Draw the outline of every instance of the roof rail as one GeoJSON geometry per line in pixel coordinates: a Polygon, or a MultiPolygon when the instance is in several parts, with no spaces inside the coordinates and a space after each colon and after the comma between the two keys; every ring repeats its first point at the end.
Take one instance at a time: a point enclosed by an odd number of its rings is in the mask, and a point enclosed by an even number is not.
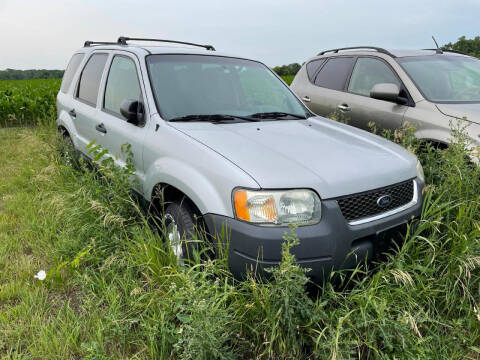
{"type": "Polygon", "coordinates": [[[133,40],[131,41],[145,41],[160,42],[171,43],[187,45],[201,47],[205,48],[207,50],[215,51],[215,48],[211,45],[205,45],[187,42],[171,40],[160,39],[140,38],[131,38],[122,36],[118,38],[118,43],[116,44],[124,45],[128,45],[127,41],[133,40]]]}
{"type": "MultiPolygon", "coordinates": [[[[443,49],[442,48],[442,52],[448,52],[455,53],[467,56],[469,56],[469,55],[463,52],[455,50],[443,49]]],[[[428,50],[435,51],[438,49],[421,49],[424,50],[428,50]]]]}
{"type": "Polygon", "coordinates": [[[89,41],[85,41],[84,43],[84,47],[89,47],[93,45],[118,45],[118,42],[107,42],[89,41]]]}
{"type": "Polygon", "coordinates": [[[339,48],[328,50],[323,51],[317,54],[317,56],[323,55],[330,52],[337,53],[340,51],[347,50],[363,49],[374,50],[381,53],[386,54],[394,58],[396,57],[396,56],[387,50],[382,48],[370,46],[357,46],[353,47],[349,47],[339,48]]]}

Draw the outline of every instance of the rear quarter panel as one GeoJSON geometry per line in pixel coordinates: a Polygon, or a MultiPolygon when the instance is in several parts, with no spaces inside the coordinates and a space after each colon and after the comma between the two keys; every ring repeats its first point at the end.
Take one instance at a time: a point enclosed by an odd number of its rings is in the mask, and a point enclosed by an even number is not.
{"type": "Polygon", "coordinates": [[[295,93],[311,111],[320,116],[327,117],[334,113],[338,105],[344,102],[347,94],[343,92],[320,87],[314,85],[309,81],[306,69],[306,64],[304,64],[297,74],[291,85],[292,89],[295,93]],[[311,101],[306,103],[303,99],[307,95],[311,101]]]}

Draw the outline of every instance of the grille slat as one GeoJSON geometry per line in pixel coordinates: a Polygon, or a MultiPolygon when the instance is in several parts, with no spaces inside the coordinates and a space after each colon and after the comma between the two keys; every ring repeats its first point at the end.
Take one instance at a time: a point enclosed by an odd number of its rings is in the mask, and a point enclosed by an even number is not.
{"type": "Polygon", "coordinates": [[[342,213],[346,220],[350,221],[373,216],[389,211],[404,205],[412,201],[414,193],[414,185],[412,180],[400,183],[388,187],[351,195],[341,198],[337,200],[342,213]],[[390,205],[385,207],[381,207],[377,204],[377,200],[384,195],[391,195],[392,201],[390,205]]]}

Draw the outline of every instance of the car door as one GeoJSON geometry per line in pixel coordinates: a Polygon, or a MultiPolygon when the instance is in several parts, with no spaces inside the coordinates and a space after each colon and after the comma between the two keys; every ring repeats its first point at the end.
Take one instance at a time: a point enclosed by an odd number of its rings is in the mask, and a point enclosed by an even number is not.
{"type": "Polygon", "coordinates": [[[395,129],[402,126],[404,115],[409,106],[382,100],[375,99],[370,97],[370,92],[376,84],[385,83],[391,83],[397,85],[400,90],[406,94],[406,90],[398,76],[394,71],[384,60],[377,57],[367,56],[362,56],[357,58],[356,62],[348,83],[346,96],[342,100],[342,105],[346,106],[343,110],[349,119],[348,124],[364,129],[369,130],[371,126],[370,123],[374,122],[377,127],[383,129],[395,129]]]}
{"type": "Polygon", "coordinates": [[[338,106],[344,103],[344,99],[346,95],[344,91],[346,82],[349,76],[355,60],[355,56],[339,56],[326,59],[321,59],[323,62],[319,64],[307,64],[307,71],[310,81],[301,91],[300,97],[308,106],[313,112],[321,116],[330,117],[338,111],[338,106]],[[319,67],[315,72],[317,66],[319,67]]]}
{"type": "Polygon", "coordinates": [[[103,96],[101,110],[97,119],[100,127],[98,143],[107,150],[114,160],[116,165],[122,167],[126,166],[129,153],[127,150],[128,143],[136,172],[136,184],[135,188],[139,193],[143,194],[143,181],[144,177],[143,158],[143,142],[146,132],[146,121],[148,117],[148,107],[145,103],[143,94],[145,94],[139,71],[139,66],[137,58],[125,52],[114,52],[110,62],[108,71],[103,86],[103,96]],[[120,107],[125,100],[137,101],[142,104],[142,120],[137,124],[129,123],[121,113],[120,107]]]}
{"type": "Polygon", "coordinates": [[[90,156],[86,147],[91,141],[96,141],[98,137],[96,128],[97,124],[96,119],[99,113],[98,106],[98,99],[100,85],[108,57],[108,54],[104,52],[93,53],[86,62],[79,77],[76,88],[74,92],[74,99],[72,108],[69,112],[74,124],[76,131],[78,145],[78,149],[88,156],[90,156]]]}

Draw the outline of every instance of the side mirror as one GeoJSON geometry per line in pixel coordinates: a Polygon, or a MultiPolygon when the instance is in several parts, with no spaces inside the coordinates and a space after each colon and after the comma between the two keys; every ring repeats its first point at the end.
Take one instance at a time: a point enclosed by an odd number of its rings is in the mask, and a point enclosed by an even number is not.
{"type": "Polygon", "coordinates": [[[395,84],[391,83],[381,83],[373,86],[372,90],[370,92],[370,97],[375,99],[387,101],[396,103],[401,105],[405,105],[408,103],[408,99],[404,96],[400,96],[400,91],[399,87],[395,84]]]}
{"type": "Polygon", "coordinates": [[[140,125],[143,123],[144,115],[143,103],[137,100],[128,99],[123,101],[120,108],[120,112],[125,119],[130,123],[134,125],[140,125]]]}

